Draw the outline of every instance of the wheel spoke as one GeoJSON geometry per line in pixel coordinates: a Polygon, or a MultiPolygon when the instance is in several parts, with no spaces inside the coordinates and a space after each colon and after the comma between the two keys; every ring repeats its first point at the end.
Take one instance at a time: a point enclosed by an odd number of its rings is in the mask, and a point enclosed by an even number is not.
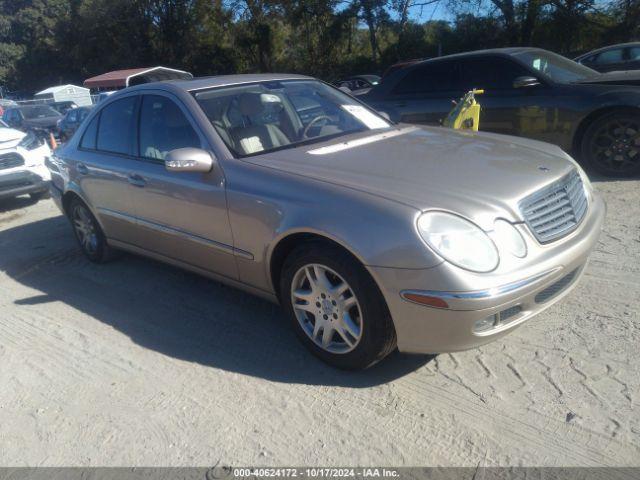
{"type": "Polygon", "coordinates": [[[315,321],[312,336],[312,340],[313,340],[317,342],[320,333],[322,321],[317,317],[316,316],[315,321]]]}
{"type": "Polygon", "coordinates": [[[315,265],[313,268],[314,276],[315,274],[317,284],[320,289],[327,292],[332,291],[333,287],[328,278],[326,274],[326,270],[322,266],[315,265]]]}
{"type": "Polygon", "coordinates": [[[353,346],[353,345],[355,341],[345,329],[344,327],[340,325],[341,326],[337,326],[335,330],[349,347],[353,346]]]}
{"type": "Polygon", "coordinates": [[[298,301],[302,301],[311,304],[313,300],[313,292],[310,290],[296,289],[293,293],[294,298],[298,301]]]}
{"type": "Polygon", "coordinates": [[[332,292],[335,296],[339,298],[343,296],[344,294],[350,290],[349,286],[346,282],[342,281],[341,283],[334,287],[333,286],[332,292]]]}
{"type": "Polygon", "coordinates": [[[322,346],[326,348],[331,343],[333,336],[334,331],[333,327],[329,322],[325,322],[325,324],[323,327],[322,342],[322,346]]]}
{"type": "Polygon", "coordinates": [[[360,329],[355,323],[348,312],[344,312],[342,319],[342,325],[347,332],[355,338],[359,338],[360,334],[360,329]]]}
{"type": "Polygon", "coordinates": [[[358,303],[355,297],[353,296],[344,300],[344,301],[342,306],[345,311],[347,311],[358,303]]]}

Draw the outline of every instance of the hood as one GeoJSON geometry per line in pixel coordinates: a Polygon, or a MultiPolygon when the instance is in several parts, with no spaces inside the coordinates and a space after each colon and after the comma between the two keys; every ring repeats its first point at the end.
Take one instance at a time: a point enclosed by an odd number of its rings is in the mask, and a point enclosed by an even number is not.
{"type": "Polygon", "coordinates": [[[327,142],[278,151],[244,159],[249,162],[359,190],[408,205],[420,210],[433,209],[450,210],[475,219],[481,226],[491,225],[496,217],[503,217],[513,221],[523,221],[518,206],[518,201],[570,172],[576,165],[556,146],[532,140],[486,133],[462,132],[441,127],[404,126],[384,131],[371,131],[327,142]]]}
{"type": "Polygon", "coordinates": [[[59,116],[52,116],[50,117],[37,118],[29,119],[25,119],[23,123],[23,128],[49,128],[56,127],[57,121],[63,117],[59,116]]]}
{"type": "Polygon", "coordinates": [[[602,73],[592,77],[576,82],[580,84],[601,84],[624,85],[640,85],[640,70],[631,70],[627,71],[618,71],[602,73]]]}
{"type": "Polygon", "coordinates": [[[0,149],[10,148],[15,147],[25,135],[27,134],[18,130],[10,128],[0,128],[0,149]]]}

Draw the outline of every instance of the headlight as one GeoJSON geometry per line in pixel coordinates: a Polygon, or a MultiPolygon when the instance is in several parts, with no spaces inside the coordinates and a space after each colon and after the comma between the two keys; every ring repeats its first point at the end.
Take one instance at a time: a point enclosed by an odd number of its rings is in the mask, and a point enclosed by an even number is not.
{"type": "Polygon", "coordinates": [[[424,213],[419,217],[417,225],[420,236],[435,252],[451,263],[463,268],[476,272],[488,272],[498,267],[499,257],[496,246],[483,230],[471,222],[456,215],[444,212],[434,211],[424,213]]]}
{"type": "Polygon", "coordinates": [[[18,146],[19,146],[28,150],[33,150],[43,145],[44,141],[32,132],[28,132],[24,138],[19,142],[18,146]]]}
{"type": "Polygon", "coordinates": [[[494,238],[496,242],[501,249],[510,253],[517,257],[522,258],[526,256],[527,252],[526,244],[520,232],[510,223],[504,220],[499,219],[494,222],[494,238]]]}

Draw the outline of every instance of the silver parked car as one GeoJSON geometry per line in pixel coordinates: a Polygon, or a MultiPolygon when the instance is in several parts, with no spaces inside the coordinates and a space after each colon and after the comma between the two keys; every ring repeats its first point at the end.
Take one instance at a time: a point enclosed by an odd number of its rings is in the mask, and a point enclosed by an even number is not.
{"type": "Polygon", "coordinates": [[[557,147],[536,141],[484,133],[464,133],[443,128],[396,125],[338,89],[308,77],[292,75],[241,75],[147,84],[120,91],[98,105],[68,143],[57,150],[48,164],[53,174],[52,195],[69,218],[84,254],[95,263],[107,260],[114,248],[142,254],[206,275],[280,303],[303,342],[315,355],[340,368],[365,368],[393,351],[438,353],[468,349],[498,339],[554,303],[574,287],[599,236],[606,208],[579,166],[557,147]]]}

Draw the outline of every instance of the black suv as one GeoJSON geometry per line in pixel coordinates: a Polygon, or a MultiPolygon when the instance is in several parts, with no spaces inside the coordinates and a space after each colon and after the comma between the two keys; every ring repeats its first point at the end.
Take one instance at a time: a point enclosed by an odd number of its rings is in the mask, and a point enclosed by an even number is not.
{"type": "Polygon", "coordinates": [[[387,113],[393,121],[438,125],[452,107],[452,101],[473,88],[485,89],[485,93],[477,99],[481,105],[480,130],[527,137],[553,143],[582,160],[596,171],[609,176],[626,176],[640,173],[640,72],[628,72],[601,74],[564,57],[544,50],[531,48],[507,48],[457,54],[412,64],[391,74],[382,83],[358,97],[378,110],[387,113]]]}

